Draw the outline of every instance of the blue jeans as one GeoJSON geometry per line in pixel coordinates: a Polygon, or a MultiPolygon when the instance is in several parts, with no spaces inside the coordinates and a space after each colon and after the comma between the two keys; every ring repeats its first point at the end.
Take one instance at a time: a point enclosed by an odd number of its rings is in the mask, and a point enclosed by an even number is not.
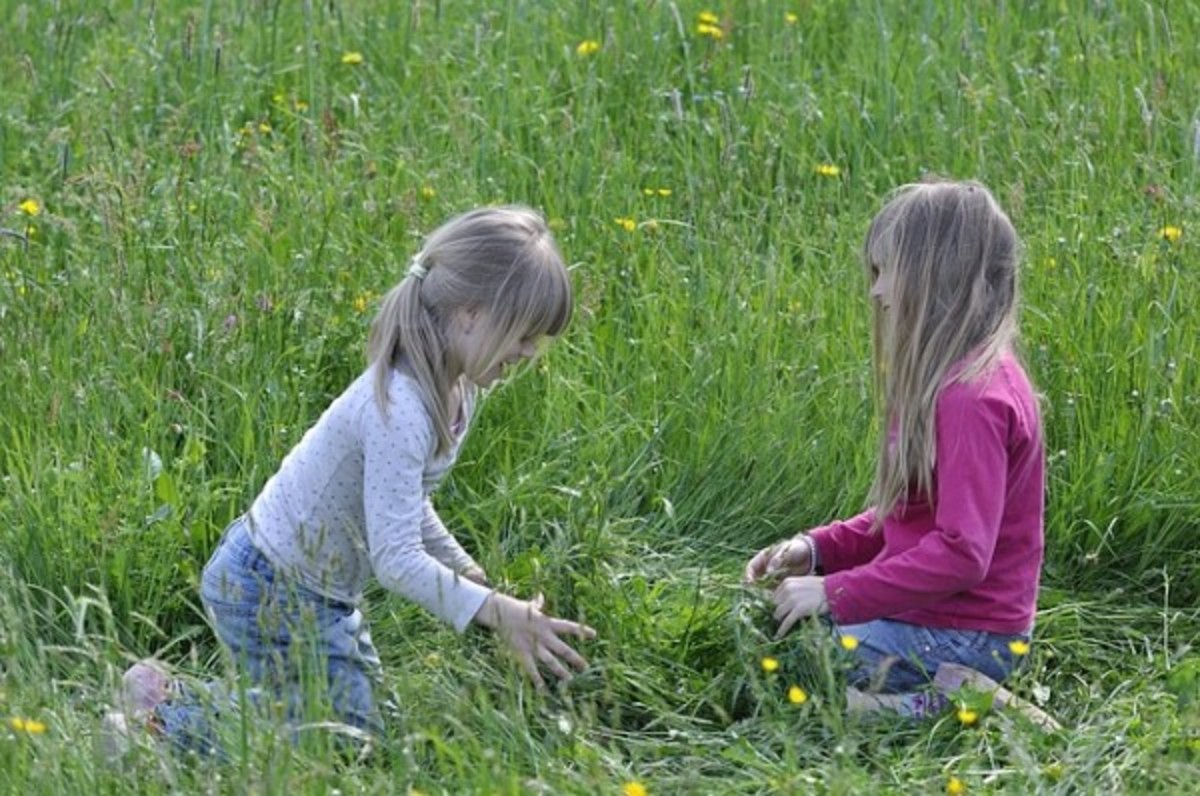
{"type": "Polygon", "coordinates": [[[258,713],[283,712],[283,719],[293,725],[317,709],[330,711],[339,721],[361,730],[376,732],[382,725],[372,696],[372,679],[377,679],[382,668],[362,614],[355,606],[324,597],[282,576],[252,543],[249,521],[243,516],[230,525],[203,572],[200,597],[219,639],[245,680],[235,693],[218,683],[184,691],[155,710],[164,734],[179,748],[214,752],[219,746],[215,724],[221,717],[249,707],[258,713]]]}
{"type": "MultiPolygon", "coordinates": [[[[983,631],[927,627],[893,620],[881,619],[860,624],[834,625],[834,637],[854,637],[859,642],[854,651],[854,663],[848,678],[850,686],[867,692],[909,694],[922,691],[931,683],[939,665],[944,662],[956,663],[977,670],[999,683],[1007,679],[1021,660],[1011,652],[1008,644],[1017,640],[1029,642],[1029,634],[1000,634],[983,631]]],[[[918,699],[913,702],[912,715],[939,710],[938,700],[918,699]]]]}

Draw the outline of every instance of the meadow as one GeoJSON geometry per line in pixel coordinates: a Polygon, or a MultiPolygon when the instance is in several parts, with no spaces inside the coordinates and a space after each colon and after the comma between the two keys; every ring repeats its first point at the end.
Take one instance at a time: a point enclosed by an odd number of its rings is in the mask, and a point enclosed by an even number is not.
{"type": "Polygon", "coordinates": [[[353,2],[0,0],[0,755],[3,793],[574,794],[937,793],[1187,793],[1200,781],[1200,322],[1200,4],[1189,2],[587,2],[353,2]],[[569,332],[532,366],[487,397],[458,465],[436,499],[445,522],[505,588],[596,626],[588,671],[562,690],[533,691],[484,633],[455,634],[400,599],[372,592],[367,608],[386,669],[387,731],[367,757],[348,755],[332,730],[289,734],[247,722],[229,728],[226,760],[190,759],[144,743],[120,766],[105,765],[93,741],[125,666],[153,654],[198,677],[224,671],[196,597],[198,573],[220,536],[328,402],[361,371],[367,326],[378,298],[399,278],[425,232],[470,206],[513,201],[544,211],[572,268],[578,303],[569,332]],[[1022,353],[1042,397],[1048,457],[1047,556],[1035,638],[1014,690],[1063,722],[1057,733],[981,703],[969,723],[953,710],[928,723],[846,716],[837,672],[845,659],[814,626],[777,642],[761,597],[738,583],[745,559],[767,542],[861,509],[871,476],[876,426],[870,371],[870,307],[859,252],[868,221],[890,189],[932,174],[981,180],[993,188],[1024,239],[1022,353]]]}

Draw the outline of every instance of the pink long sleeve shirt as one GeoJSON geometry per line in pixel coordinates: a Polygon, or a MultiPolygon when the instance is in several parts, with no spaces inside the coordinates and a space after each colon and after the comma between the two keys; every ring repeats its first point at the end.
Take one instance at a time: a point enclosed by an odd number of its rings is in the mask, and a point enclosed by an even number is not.
{"type": "Polygon", "coordinates": [[[811,534],[825,578],[826,597],[833,619],[845,625],[885,618],[926,626],[1008,633],[1026,633],[1033,625],[1043,555],[1044,451],[1038,408],[1030,382],[1017,359],[1006,353],[992,369],[968,383],[950,383],[941,390],[935,409],[936,430],[933,509],[924,498],[901,505],[884,520],[881,531],[870,533],[874,510],[816,529],[811,534]]]}

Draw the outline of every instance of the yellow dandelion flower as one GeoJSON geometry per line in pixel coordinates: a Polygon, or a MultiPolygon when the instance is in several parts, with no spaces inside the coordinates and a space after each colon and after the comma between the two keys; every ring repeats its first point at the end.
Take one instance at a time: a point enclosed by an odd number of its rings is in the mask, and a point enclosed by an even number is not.
{"type": "Polygon", "coordinates": [[[1158,232],[1158,236],[1171,243],[1175,243],[1179,241],[1183,233],[1182,229],[1177,226],[1169,225],[1161,228],[1158,232]]]}
{"type": "Polygon", "coordinates": [[[626,231],[631,232],[635,231],[637,224],[633,218],[625,217],[619,217],[614,219],[615,223],[626,231]]]}
{"type": "Polygon", "coordinates": [[[1045,267],[1052,269],[1057,267],[1057,262],[1056,258],[1052,257],[1047,257],[1045,260],[1045,267]]]}
{"type": "Polygon", "coordinates": [[[787,696],[790,703],[797,705],[802,705],[808,701],[808,696],[805,690],[798,686],[793,685],[793,686],[789,688],[787,696]]]}
{"type": "Polygon", "coordinates": [[[815,170],[818,175],[831,178],[840,176],[842,170],[837,165],[826,163],[816,165],[815,170]]]}
{"type": "Polygon", "coordinates": [[[839,640],[842,647],[848,651],[853,651],[857,649],[859,645],[859,641],[857,637],[850,635],[842,635],[839,640]]]}
{"type": "Polygon", "coordinates": [[[350,51],[343,54],[341,58],[341,63],[349,65],[359,65],[363,63],[364,58],[361,52],[355,51],[350,51]]]}
{"type": "Polygon", "coordinates": [[[653,196],[655,193],[655,189],[649,187],[645,187],[642,192],[646,196],[653,196]]]}
{"type": "Polygon", "coordinates": [[[307,111],[309,107],[309,103],[302,99],[296,99],[294,103],[294,110],[301,113],[307,111]]]}
{"type": "Polygon", "coordinates": [[[659,197],[670,197],[672,194],[672,190],[669,188],[663,188],[659,187],[656,191],[659,197]]]}
{"type": "Polygon", "coordinates": [[[420,197],[425,200],[430,200],[436,197],[436,190],[431,186],[425,185],[420,188],[420,197]]]}
{"type": "Polygon", "coordinates": [[[763,671],[769,674],[775,672],[779,669],[780,665],[779,661],[773,657],[768,656],[761,659],[761,666],[763,671]]]}
{"type": "Polygon", "coordinates": [[[798,23],[799,17],[796,13],[788,12],[784,15],[785,23],[789,25],[793,25],[798,23]]]}
{"type": "Polygon", "coordinates": [[[1009,642],[1008,646],[1011,653],[1016,656],[1022,656],[1027,655],[1030,651],[1030,644],[1020,639],[1009,642]]]}
{"type": "Polygon", "coordinates": [[[36,216],[40,215],[42,208],[39,202],[35,199],[31,198],[27,198],[18,205],[18,209],[24,214],[30,216],[36,216]]]}
{"type": "Polygon", "coordinates": [[[966,707],[962,707],[957,712],[957,717],[961,724],[965,726],[970,726],[974,724],[978,721],[979,715],[977,711],[966,707]]]}
{"type": "Polygon", "coordinates": [[[700,23],[696,29],[697,35],[708,37],[714,40],[719,40],[723,39],[725,34],[723,29],[714,24],[700,23]]]}
{"type": "Polygon", "coordinates": [[[363,314],[368,308],[371,298],[370,294],[364,293],[356,297],[353,302],[353,309],[359,314],[363,314]]]}
{"type": "Polygon", "coordinates": [[[260,132],[266,134],[271,133],[272,129],[271,125],[268,122],[264,121],[259,123],[258,128],[260,132]]]}
{"type": "Polygon", "coordinates": [[[715,13],[705,10],[707,11],[701,11],[698,15],[698,21],[700,24],[715,25],[719,24],[720,19],[715,13]]]}
{"type": "Polygon", "coordinates": [[[585,39],[578,44],[576,48],[577,55],[581,57],[587,57],[595,54],[601,50],[601,42],[591,39],[585,39]]]}
{"type": "Polygon", "coordinates": [[[945,791],[950,796],[961,796],[967,792],[966,784],[960,779],[952,775],[947,781],[945,791]]]}
{"type": "Polygon", "coordinates": [[[45,734],[47,728],[43,722],[33,719],[25,719],[17,717],[9,718],[9,726],[15,731],[33,735],[45,734]]]}
{"type": "Polygon", "coordinates": [[[623,783],[621,791],[623,796],[647,796],[648,792],[647,788],[642,783],[635,781],[623,783]]]}

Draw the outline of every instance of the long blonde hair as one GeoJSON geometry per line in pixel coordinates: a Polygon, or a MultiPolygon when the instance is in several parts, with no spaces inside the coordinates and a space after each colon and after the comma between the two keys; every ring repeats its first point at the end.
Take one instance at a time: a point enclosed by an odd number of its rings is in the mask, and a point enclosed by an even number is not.
{"type": "Polygon", "coordinates": [[[444,453],[452,444],[451,392],[457,380],[463,390],[472,389],[462,376],[452,377],[447,348],[448,327],[457,310],[480,311],[494,345],[482,353],[483,363],[471,363],[472,372],[482,372],[497,364],[501,355],[518,341],[561,334],[572,315],[573,294],[567,269],[543,217],[528,207],[516,206],[476,208],[448,221],[428,236],[421,251],[413,258],[406,276],[385,296],[370,332],[367,355],[375,370],[375,394],[381,410],[386,413],[388,385],[393,368],[405,367],[417,381],[437,435],[439,453],[444,453]]]}
{"type": "Polygon", "coordinates": [[[968,382],[988,370],[1017,339],[1018,272],[1021,244],[1012,223],[987,188],[976,181],[916,183],[899,188],[871,223],[864,245],[864,263],[869,283],[879,274],[892,276],[888,310],[876,305],[874,324],[874,373],[882,412],[878,464],[870,499],[876,510],[876,528],[900,504],[918,496],[933,503],[936,441],[935,406],[940,391],[948,382],[968,382]]]}

